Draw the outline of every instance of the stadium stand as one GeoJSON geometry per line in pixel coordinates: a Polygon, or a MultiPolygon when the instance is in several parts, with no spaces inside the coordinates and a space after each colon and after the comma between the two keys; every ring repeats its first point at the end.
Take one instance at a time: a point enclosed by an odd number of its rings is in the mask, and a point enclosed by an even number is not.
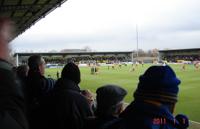
{"type": "Polygon", "coordinates": [[[191,49],[181,49],[165,50],[161,50],[159,51],[159,55],[161,60],[165,60],[169,62],[178,62],[178,60],[193,61],[200,61],[200,48],[195,48],[191,49]]]}
{"type": "Polygon", "coordinates": [[[43,56],[46,62],[46,63],[59,64],[65,64],[69,61],[71,61],[79,63],[94,63],[92,62],[101,63],[107,63],[116,62],[114,63],[121,61],[119,62],[127,61],[131,61],[131,59],[132,51],[124,51],[119,52],[74,52],[56,53],[15,53],[14,55],[18,61],[16,61],[20,63],[18,64],[26,64],[28,56],[35,54],[43,56]]]}

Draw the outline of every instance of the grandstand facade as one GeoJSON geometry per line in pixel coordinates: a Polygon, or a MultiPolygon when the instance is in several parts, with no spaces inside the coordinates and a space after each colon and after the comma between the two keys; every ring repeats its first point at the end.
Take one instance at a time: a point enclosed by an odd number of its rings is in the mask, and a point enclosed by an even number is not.
{"type": "Polygon", "coordinates": [[[70,51],[68,52],[50,53],[15,53],[14,55],[16,58],[16,64],[26,64],[29,56],[37,54],[43,56],[46,62],[49,63],[64,64],[68,62],[69,61],[86,63],[96,61],[94,62],[101,63],[119,62],[127,61],[131,61],[133,53],[132,51],[110,52],[89,52],[77,51],[79,52],[72,51],[74,52],[70,51]]]}
{"type": "Polygon", "coordinates": [[[159,50],[159,56],[160,60],[165,60],[169,62],[177,62],[179,60],[194,61],[200,61],[200,48],[193,48],[191,49],[181,49],[165,50],[159,50]]]}

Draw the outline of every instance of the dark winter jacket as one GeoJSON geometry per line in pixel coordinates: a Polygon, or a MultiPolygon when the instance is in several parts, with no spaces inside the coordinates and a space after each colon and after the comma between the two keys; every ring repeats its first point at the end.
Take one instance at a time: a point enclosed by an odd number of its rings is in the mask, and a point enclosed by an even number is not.
{"type": "Polygon", "coordinates": [[[92,116],[92,113],[89,105],[87,101],[84,96],[80,94],[80,89],[78,85],[74,82],[68,79],[62,79],[62,78],[58,80],[55,86],[55,98],[56,112],[57,118],[56,120],[58,127],[57,129],[80,129],[83,127],[85,119],[89,116],[92,116]]]}
{"type": "Polygon", "coordinates": [[[132,102],[121,115],[118,121],[115,122],[106,127],[106,129],[182,129],[180,124],[179,123],[173,116],[165,106],[163,106],[159,107],[148,103],[138,102],[132,102]]]}
{"type": "Polygon", "coordinates": [[[111,116],[102,116],[100,117],[96,117],[88,118],[86,121],[83,129],[100,129],[105,128],[109,125],[116,122],[117,120],[118,122],[117,117],[111,116]]]}
{"type": "Polygon", "coordinates": [[[17,81],[16,77],[12,70],[12,66],[8,63],[5,61],[0,59],[0,129],[28,129],[28,124],[27,120],[25,116],[25,106],[24,99],[23,95],[22,88],[17,81]]]}
{"type": "Polygon", "coordinates": [[[53,117],[51,114],[52,110],[53,110],[51,104],[52,106],[52,93],[55,83],[55,81],[54,80],[50,78],[46,78],[43,76],[37,73],[29,73],[28,77],[27,78],[27,83],[26,87],[27,93],[27,102],[28,111],[27,109],[29,122],[30,124],[30,128],[33,129],[39,128],[46,129],[50,129],[51,125],[50,124],[53,117]]]}

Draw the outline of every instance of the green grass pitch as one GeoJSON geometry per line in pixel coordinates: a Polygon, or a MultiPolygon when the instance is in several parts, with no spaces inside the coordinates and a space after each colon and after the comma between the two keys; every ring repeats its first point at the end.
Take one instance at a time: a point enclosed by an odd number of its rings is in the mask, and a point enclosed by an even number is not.
{"type": "MultiPolygon", "coordinates": [[[[100,69],[99,74],[95,75],[91,75],[90,72],[90,68],[88,67],[80,67],[81,73],[81,80],[82,80],[80,85],[81,89],[89,89],[93,92],[95,92],[97,88],[106,84],[115,84],[121,86],[127,90],[128,91],[128,95],[126,96],[125,101],[129,103],[133,100],[133,93],[137,87],[138,79],[139,76],[144,73],[144,71],[152,64],[145,64],[143,68],[140,64],[134,72],[130,72],[130,70],[132,66],[122,66],[122,68],[111,69],[111,67],[108,71],[108,67],[100,67],[100,69]]],[[[195,121],[200,122],[200,69],[196,70],[193,65],[188,65],[186,66],[186,70],[182,70],[181,65],[173,64],[175,65],[170,65],[175,71],[177,75],[180,79],[181,81],[179,93],[178,102],[176,106],[175,113],[182,113],[188,115],[191,120],[195,121]]],[[[62,69],[59,69],[53,68],[51,69],[46,69],[46,75],[51,75],[51,77],[56,78],[56,73],[57,71],[61,72],[62,69]]]]}

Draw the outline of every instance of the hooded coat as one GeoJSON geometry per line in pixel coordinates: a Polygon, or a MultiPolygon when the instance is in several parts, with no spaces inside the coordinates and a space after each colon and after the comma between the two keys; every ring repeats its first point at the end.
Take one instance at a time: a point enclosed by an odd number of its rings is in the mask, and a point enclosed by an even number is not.
{"type": "Polygon", "coordinates": [[[55,89],[55,94],[54,98],[55,98],[56,117],[57,129],[80,129],[83,127],[85,119],[90,116],[92,116],[92,113],[89,105],[86,99],[83,95],[81,95],[79,86],[73,81],[66,78],[61,78],[56,82],[55,89]]]}

